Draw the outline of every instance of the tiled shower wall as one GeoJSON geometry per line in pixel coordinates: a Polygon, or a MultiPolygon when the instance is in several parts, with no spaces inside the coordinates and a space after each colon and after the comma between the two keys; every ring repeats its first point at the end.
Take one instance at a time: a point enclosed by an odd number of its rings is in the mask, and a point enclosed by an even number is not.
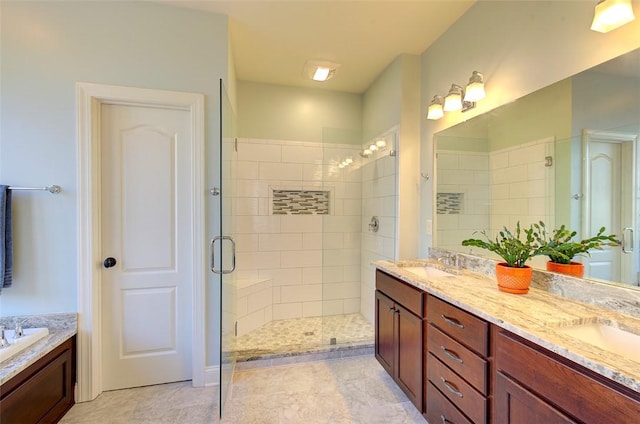
{"type": "Polygon", "coordinates": [[[360,272],[361,182],[360,160],[357,147],[346,145],[331,145],[325,148],[319,143],[250,139],[238,139],[235,193],[231,204],[234,224],[232,232],[236,241],[237,277],[246,287],[252,281],[271,279],[271,300],[264,296],[246,297],[246,304],[238,303],[237,316],[246,318],[248,310],[259,311],[244,320],[245,328],[255,328],[272,320],[359,312],[360,305],[360,272]],[[298,190],[327,191],[329,196],[329,214],[281,214],[282,210],[273,210],[273,190],[298,190]],[[352,157],[355,162],[342,170],[336,164],[347,157],[352,157]]]}
{"type": "Polygon", "coordinates": [[[504,226],[514,230],[518,220],[523,227],[542,220],[549,226],[554,226],[554,204],[555,188],[554,167],[545,166],[547,157],[552,157],[554,153],[554,138],[548,138],[487,153],[475,153],[455,151],[439,151],[437,162],[438,188],[437,207],[437,246],[460,251],[462,240],[472,237],[482,237],[476,232],[485,228],[492,239],[504,226]]]}
{"type": "Polygon", "coordinates": [[[375,260],[395,260],[396,256],[397,198],[397,157],[389,155],[389,149],[363,160],[362,173],[362,201],[363,205],[362,226],[361,270],[362,278],[360,312],[368,321],[373,323],[374,315],[375,269],[371,262],[375,260]],[[379,228],[377,232],[373,232],[369,227],[370,220],[375,215],[379,221],[379,228]]]}
{"type": "MultiPolygon", "coordinates": [[[[490,156],[492,197],[490,221],[491,234],[495,234],[505,226],[514,230],[519,221],[523,228],[541,220],[545,222],[547,228],[553,228],[555,224],[555,173],[553,164],[546,166],[546,157],[554,158],[555,139],[551,137],[492,152],[490,156]]],[[[528,264],[543,269],[547,259],[544,255],[533,258],[528,264]]]]}
{"type": "Polygon", "coordinates": [[[532,223],[543,220],[548,227],[553,228],[554,224],[555,175],[553,166],[545,166],[545,158],[554,156],[554,138],[547,138],[492,152],[490,156],[491,202],[491,230],[494,234],[505,226],[509,228],[515,228],[518,220],[522,226],[528,226],[532,223]]]}
{"type": "Polygon", "coordinates": [[[461,250],[461,241],[472,236],[474,231],[488,229],[490,224],[489,154],[481,152],[438,151],[437,163],[438,193],[436,201],[437,207],[436,223],[437,227],[437,246],[446,249],[461,250]]]}

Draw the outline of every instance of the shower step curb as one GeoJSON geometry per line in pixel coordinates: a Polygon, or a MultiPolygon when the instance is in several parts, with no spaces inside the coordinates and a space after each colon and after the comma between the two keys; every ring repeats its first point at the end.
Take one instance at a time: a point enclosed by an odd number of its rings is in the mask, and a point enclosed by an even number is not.
{"type": "Polygon", "coordinates": [[[299,363],[327,360],[366,355],[373,355],[374,351],[374,344],[361,344],[359,345],[343,346],[326,349],[317,349],[308,351],[300,352],[266,353],[263,354],[257,353],[251,356],[238,357],[235,369],[238,371],[299,363]]]}

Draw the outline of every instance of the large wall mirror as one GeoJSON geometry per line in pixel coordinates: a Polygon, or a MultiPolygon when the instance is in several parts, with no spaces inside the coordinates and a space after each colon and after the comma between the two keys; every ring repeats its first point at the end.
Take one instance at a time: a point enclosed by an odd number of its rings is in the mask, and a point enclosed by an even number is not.
{"type": "MultiPolygon", "coordinates": [[[[513,229],[518,221],[525,226],[543,220],[548,227],[555,228],[563,224],[577,232],[580,239],[592,236],[603,226],[624,241],[624,246],[591,252],[590,257],[578,257],[585,265],[585,278],[639,285],[640,251],[640,50],[636,50],[552,85],[436,134],[435,141],[436,196],[434,200],[435,246],[480,256],[489,256],[488,252],[461,246],[461,240],[478,236],[477,231],[485,230],[493,237],[504,225],[513,229]]],[[[534,258],[530,264],[537,268],[545,268],[546,257],[534,258]]]]}

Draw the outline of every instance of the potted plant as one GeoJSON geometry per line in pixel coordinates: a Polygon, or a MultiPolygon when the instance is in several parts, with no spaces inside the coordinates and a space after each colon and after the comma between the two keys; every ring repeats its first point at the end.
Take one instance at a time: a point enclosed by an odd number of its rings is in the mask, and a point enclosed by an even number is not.
{"type": "Polygon", "coordinates": [[[579,277],[584,277],[584,264],[572,261],[576,255],[590,255],[589,250],[603,250],[603,246],[616,246],[620,245],[620,241],[616,239],[615,235],[605,235],[605,227],[601,227],[596,236],[579,241],[573,240],[577,233],[576,231],[570,231],[563,225],[549,233],[541,220],[538,224],[532,224],[535,229],[533,235],[536,241],[541,246],[542,254],[549,257],[547,264],[547,270],[579,277]]]}
{"type": "Polygon", "coordinates": [[[525,264],[530,258],[542,254],[533,234],[534,230],[532,226],[523,230],[518,222],[514,233],[504,227],[496,236],[494,241],[487,235],[486,231],[480,231],[485,239],[467,239],[462,241],[462,246],[468,246],[477,247],[488,250],[497,254],[505,261],[496,264],[496,275],[499,290],[510,293],[519,294],[524,294],[528,292],[533,270],[525,264]]]}

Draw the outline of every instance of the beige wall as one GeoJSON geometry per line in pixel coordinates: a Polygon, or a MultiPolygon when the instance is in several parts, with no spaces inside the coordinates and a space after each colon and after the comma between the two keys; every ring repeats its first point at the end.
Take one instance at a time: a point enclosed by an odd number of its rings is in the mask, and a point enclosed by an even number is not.
{"type": "Polygon", "coordinates": [[[315,142],[359,143],[362,123],[362,95],[275,85],[244,81],[238,81],[237,87],[238,109],[238,136],[246,138],[274,139],[315,142]]]}
{"type": "Polygon", "coordinates": [[[395,126],[399,126],[397,145],[399,169],[397,187],[398,192],[397,249],[397,258],[411,258],[417,256],[419,241],[415,230],[419,223],[419,193],[420,121],[420,56],[403,54],[399,56],[385,69],[364,94],[363,105],[363,131],[364,141],[368,141],[395,126]]]}

